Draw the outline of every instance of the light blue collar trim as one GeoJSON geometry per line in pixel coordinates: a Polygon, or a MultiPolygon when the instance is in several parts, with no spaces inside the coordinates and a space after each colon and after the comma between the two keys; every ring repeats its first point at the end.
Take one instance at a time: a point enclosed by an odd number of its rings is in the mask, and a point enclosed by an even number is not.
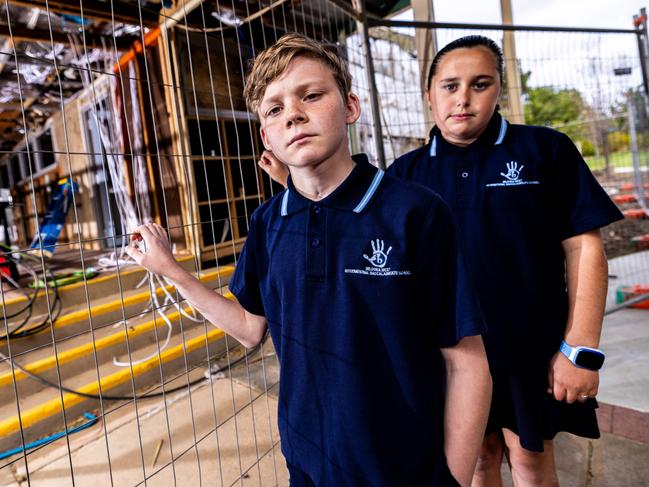
{"type": "Polygon", "coordinates": [[[495,143],[495,145],[499,145],[503,142],[505,135],[507,131],[507,122],[505,118],[501,116],[501,125],[498,138],[497,139],[495,143]]]}
{"type": "MultiPolygon", "coordinates": [[[[494,145],[500,145],[503,141],[506,134],[507,130],[508,123],[504,117],[501,117],[501,124],[498,137],[494,145]]],[[[436,156],[437,142],[436,136],[434,136],[431,142],[430,153],[431,158],[436,156]]]]}
{"type": "Polygon", "coordinates": [[[366,192],[364,196],[358,205],[354,208],[353,212],[360,213],[367,205],[370,201],[377,189],[384,175],[384,171],[378,170],[377,171],[370,186],[366,192]]]}
{"type": "Polygon", "coordinates": [[[281,209],[281,216],[286,216],[288,215],[288,211],[287,209],[288,205],[289,191],[290,190],[286,189],[282,198],[281,209]]]}
{"type": "Polygon", "coordinates": [[[431,157],[435,157],[436,155],[436,149],[437,143],[436,136],[434,136],[431,143],[430,154],[431,157]]]}

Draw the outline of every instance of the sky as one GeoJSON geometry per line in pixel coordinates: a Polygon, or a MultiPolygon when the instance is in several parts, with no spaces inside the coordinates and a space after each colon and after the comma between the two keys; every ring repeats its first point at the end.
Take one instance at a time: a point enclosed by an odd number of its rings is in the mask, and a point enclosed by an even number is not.
{"type": "MultiPolygon", "coordinates": [[[[615,28],[632,28],[632,18],[634,14],[639,13],[640,7],[649,7],[649,0],[511,0],[513,13],[514,23],[528,25],[615,28]]],[[[433,0],[436,21],[444,22],[500,23],[500,0],[433,0]]]]}

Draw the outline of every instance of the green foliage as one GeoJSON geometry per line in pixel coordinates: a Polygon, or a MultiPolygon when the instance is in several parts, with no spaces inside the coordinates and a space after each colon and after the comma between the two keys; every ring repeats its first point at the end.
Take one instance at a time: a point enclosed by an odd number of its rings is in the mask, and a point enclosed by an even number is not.
{"type": "Polygon", "coordinates": [[[595,155],[595,148],[592,142],[586,139],[580,139],[575,141],[583,157],[590,157],[595,155]]]}
{"type": "Polygon", "coordinates": [[[626,151],[630,150],[630,137],[628,133],[619,131],[616,131],[608,134],[608,147],[610,152],[615,152],[626,151]]]}
{"type": "Polygon", "coordinates": [[[525,105],[525,123],[531,125],[542,125],[549,126],[562,125],[577,120],[585,109],[585,104],[579,91],[575,89],[565,89],[557,90],[551,87],[527,88],[527,101],[525,105]]]}
{"type": "MultiPolygon", "coordinates": [[[[632,167],[632,156],[630,152],[618,152],[609,154],[608,163],[610,168],[632,167]]],[[[586,162],[591,170],[602,170],[606,168],[606,158],[602,155],[598,156],[586,157],[586,162]]]]}
{"type": "Polygon", "coordinates": [[[638,143],[638,147],[640,151],[646,150],[649,146],[649,134],[646,130],[638,133],[637,136],[638,143]]]}

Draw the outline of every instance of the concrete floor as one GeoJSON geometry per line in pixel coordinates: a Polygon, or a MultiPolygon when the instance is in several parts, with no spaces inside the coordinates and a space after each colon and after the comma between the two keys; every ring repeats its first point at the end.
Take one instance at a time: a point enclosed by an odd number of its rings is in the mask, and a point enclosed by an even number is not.
{"type": "MultiPolygon", "coordinates": [[[[610,434],[603,433],[601,438],[597,440],[589,440],[568,434],[559,434],[555,440],[556,460],[559,480],[561,487],[649,487],[649,444],[634,441],[610,434]]],[[[502,474],[505,487],[514,486],[507,465],[503,463],[502,474]]]]}
{"type": "Polygon", "coordinates": [[[235,380],[223,378],[193,389],[192,394],[181,392],[167,398],[166,407],[161,400],[138,403],[137,415],[132,403],[109,415],[104,423],[99,423],[84,431],[69,436],[69,446],[63,438],[29,455],[27,466],[22,457],[9,468],[1,469],[0,486],[27,486],[27,472],[31,486],[127,486],[142,485],[167,486],[231,485],[272,486],[288,484],[287,473],[279,447],[276,420],[277,401],[272,394],[260,394],[235,380]]]}
{"type": "MultiPolygon", "coordinates": [[[[601,347],[608,356],[600,375],[601,382],[598,400],[603,403],[624,407],[649,414],[649,309],[628,308],[609,315],[605,317],[602,333],[601,347]]],[[[617,289],[622,286],[641,285],[649,287],[649,251],[645,251],[614,259],[609,264],[609,290],[607,298],[607,309],[614,308],[617,289]]]]}

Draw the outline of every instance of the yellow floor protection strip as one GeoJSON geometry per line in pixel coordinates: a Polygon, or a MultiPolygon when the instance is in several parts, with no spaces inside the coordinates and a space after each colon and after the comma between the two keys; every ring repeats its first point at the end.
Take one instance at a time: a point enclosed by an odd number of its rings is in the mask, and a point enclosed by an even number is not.
{"type": "MultiPolygon", "coordinates": [[[[84,356],[92,354],[96,350],[98,351],[125,341],[127,334],[129,339],[134,338],[148,331],[153,329],[154,325],[158,327],[166,326],[166,323],[160,318],[150,320],[140,325],[130,328],[126,331],[122,331],[105,337],[95,341],[93,346],[92,342],[74,348],[58,354],[58,364],[60,365],[68,363],[84,356]]],[[[22,366],[31,373],[38,374],[55,367],[57,363],[57,357],[51,356],[22,366]]],[[[13,373],[9,371],[0,375],[0,387],[10,385],[14,379],[15,372],[15,380],[21,380],[29,377],[19,369],[15,369],[13,373]]],[[[166,316],[171,321],[176,321],[180,316],[180,312],[174,311],[166,316]]],[[[232,300],[235,297],[230,293],[228,293],[224,296],[232,300]]],[[[183,311],[188,312],[190,308],[185,308],[183,311]]]]}
{"type": "MultiPolygon", "coordinates": [[[[69,408],[88,399],[75,394],[65,393],[62,402],[60,398],[53,399],[20,414],[20,420],[17,415],[0,422],[0,437],[8,436],[19,431],[22,422],[22,428],[28,428],[52,415],[60,413],[64,407],[69,408]]],[[[215,329],[204,335],[200,336],[186,342],[185,347],[181,344],[160,353],[160,357],[155,357],[145,362],[132,366],[133,376],[139,376],[158,366],[163,363],[176,359],[184,353],[189,353],[205,345],[207,339],[208,343],[223,337],[225,333],[219,329],[215,329]]],[[[131,368],[124,369],[100,379],[100,383],[93,382],[78,389],[79,392],[98,395],[100,387],[103,392],[131,380],[131,368]]]]}
{"type": "MultiPolygon", "coordinates": [[[[117,272],[103,275],[87,280],[87,285],[93,285],[118,277],[116,276],[124,277],[137,272],[142,272],[143,268],[139,266],[134,266],[126,270],[120,270],[119,275],[117,272]]],[[[4,301],[4,306],[7,306],[27,301],[31,298],[27,296],[22,295],[4,301]]],[[[58,287],[59,292],[72,290],[86,285],[86,282],[82,281],[67,285],[58,287]]],[[[177,262],[185,262],[190,259],[194,259],[192,255],[176,256],[177,262]]],[[[41,297],[45,296],[45,290],[38,291],[37,297],[41,297]]],[[[49,291],[50,294],[54,292],[50,289],[49,291]]],[[[0,308],[2,304],[0,303],[0,308]]]]}
{"type": "MultiPolygon", "coordinates": [[[[125,297],[123,300],[119,299],[108,303],[92,306],[91,311],[93,317],[97,317],[103,314],[118,310],[124,307],[140,304],[149,300],[151,292],[146,291],[136,295],[125,297]]],[[[54,329],[60,329],[89,319],[89,314],[87,309],[72,312],[64,315],[55,320],[54,329]]],[[[232,275],[234,271],[234,267],[230,266],[223,266],[218,270],[210,271],[205,273],[200,276],[200,281],[203,282],[226,277],[232,275]]],[[[164,293],[163,288],[157,288],[156,294],[161,297],[164,293]]],[[[169,285],[165,287],[167,291],[171,293],[175,290],[174,286],[169,285]]],[[[41,331],[40,333],[50,333],[49,328],[41,331]]],[[[31,328],[27,327],[23,329],[26,333],[31,328]]]]}

